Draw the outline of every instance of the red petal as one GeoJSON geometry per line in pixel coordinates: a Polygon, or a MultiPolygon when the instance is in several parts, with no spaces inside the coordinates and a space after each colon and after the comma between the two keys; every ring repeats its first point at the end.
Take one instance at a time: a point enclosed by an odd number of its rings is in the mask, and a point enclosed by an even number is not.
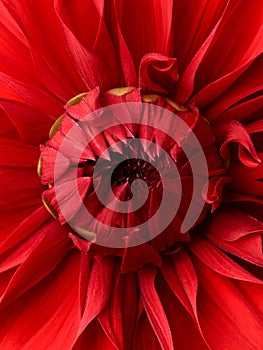
{"type": "MultiPolygon", "coordinates": [[[[60,0],[55,1],[55,7],[57,12],[64,32],[66,45],[75,67],[87,87],[90,89],[94,88],[98,86],[104,91],[116,86],[121,86],[121,76],[117,60],[111,43],[103,21],[103,3],[97,1],[92,5],[91,1],[87,7],[89,8],[93,8],[92,13],[93,22],[91,31],[88,31],[88,35],[85,34],[85,39],[78,29],[77,34],[71,30],[72,24],[69,25],[60,0]],[[105,61],[104,57],[108,57],[108,61],[105,61]],[[95,40],[94,39],[94,34],[96,35],[95,40]]],[[[78,13],[83,12],[83,2],[75,3],[75,8],[78,13]]],[[[73,15],[69,12],[70,20],[73,15]]],[[[80,24],[83,17],[81,15],[80,24]]]]}
{"type": "Polygon", "coordinates": [[[136,333],[135,333],[133,349],[146,349],[157,350],[161,350],[163,349],[160,344],[152,327],[145,313],[146,312],[143,312],[137,324],[136,333]]]}
{"type": "Polygon", "coordinates": [[[180,103],[185,104],[190,97],[194,90],[194,88],[196,73],[211,44],[222,18],[221,17],[211,32],[206,40],[195,55],[187,67],[185,71],[179,81],[176,87],[175,99],[179,101],[180,103]]]}
{"type": "Polygon", "coordinates": [[[139,272],[139,280],[141,292],[145,310],[147,314],[149,320],[160,343],[162,350],[172,350],[174,349],[171,331],[166,315],[158,295],[155,289],[154,282],[156,274],[156,271],[154,267],[151,266],[139,272]]]}
{"type": "Polygon", "coordinates": [[[29,239],[27,244],[23,243],[16,249],[11,252],[8,252],[8,262],[15,256],[19,257],[21,264],[14,275],[1,299],[1,307],[5,306],[16,299],[40,281],[42,280],[58,265],[69,249],[71,245],[71,241],[66,235],[66,230],[61,227],[55,220],[51,224],[47,225],[41,230],[33,235],[31,240],[29,239]]]}
{"type": "Polygon", "coordinates": [[[228,2],[227,0],[215,0],[212,2],[208,2],[205,0],[199,0],[198,2],[194,1],[190,3],[182,1],[174,1],[173,18],[174,46],[174,56],[178,58],[178,62],[180,71],[183,71],[198,50],[202,45],[220,18],[228,2]]]}
{"type": "MultiPolygon", "coordinates": [[[[49,115],[45,114],[34,108],[28,105],[15,101],[1,100],[0,104],[3,108],[15,127],[19,135],[21,140],[25,143],[34,145],[38,145],[43,142],[47,140],[50,128],[54,122],[54,118],[49,115]]],[[[39,155],[35,158],[39,158],[39,155]]]]}
{"type": "Polygon", "coordinates": [[[43,83],[43,90],[49,89],[57,96],[61,96],[64,102],[66,98],[84,90],[84,86],[81,82],[81,80],[73,66],[68,53],[63,32],[57,15],[55,11],[53,1],[49,0],[48,1],[42,0],[38,1],[37,5],[31,0],[24,4],[22,4],[18,1],[9,2],[4,0],[5,7],[7,7],[28,40],[28,44],[30,48],[37,71],[43,83]]]}
{"type": "Polygon", "coordinates": [[[257,197],[245,195],[234,193],[229,192],[229,193],[225,195],[225,203],[235,203],[236,206],[243,212],[256,218],[262,222],[263,220],[263,199],[259,197],[257,197]]]}
{"type": "Polygon", "coordinates": [[[71,252],[50,275],[9,306],[4,309],[0,314],[1,325],[0,336],[0,344],[1,348],[10,349],[20,349],[25,348],[29,350],[39,349],[40,350],[45,350],[49,348],[60,349],[70,348],[75,338],[80,318],[78,277],[80,265],[80,255],[75,252],[71,252]]]}
{"type": "Polygon", "coordinates": [[[171,41],[172,32],[171,28],[172,24],[172,15],[173,1],[167,0],[165,3],[161,0],[153,1],[149,0],[145,1],[136,0],[132,1],[116,2],[117,6],[117,12],[122,28],[123,37],[129,48],[135,63],[136,69],[138,68],[141,59],[147,52],[158,52],[161,54],[170,56],[171,52],[171,41]]]}
{"type": "MultiPolygon", "coordinates": [[[[2,250],[5,252],[1,254],[0,267],[0,271],[6,271],[11,268],[18,266],[26,260],[42,240],[45,235],[45,229],[39,229],[32,233],[32,232],[27,233],[29,237],[25,239],[20,243],[16,244],[14,243],[12,247],[7,251],[7,246],[11,244],[12,238],[6,241],[8,244],[3,244],[2,250]]],[[[47,227],[50,225],[46,225],[47,227]]]]}
{"type": "Polygon", "coordinates": [[[121,3],[117,1],[108,2],[110,1],[104,3],[105,9],[105,16],[104,14],[106,24],[110,33],[110,37],[112,38],[114,45],[115,43],[116,50],[119,54],[120,64],[121,62],[121,67],[124,79],[124,86],[137,86],[137,74],[131,54],[126,42],[125,42],[121,28],[122,24],[122,19],[120,14],[118,17],[118,3],[121,3]]]}
{"type": "Polygon", "coordinates": [[[116,350],[116,347],[114,346],[106,335],[104,331],[96,319],[85,329],[85,330],[78,339],[78,340],[74,345],[72,349],[73,350],[82,350],[87,349],[87,347],[92,350],[116,350]]]}
{"type": "Polygon", "coordinates": [[[242,290],[243,293],[245,297],[248,299],[255,310],[256,313],[260,313],[258,312],[259,310],[263,316],[263,307],[262,290],[262,286],[260,285],[249,283],[244,282],[240,281],[238,284],[242,290]]]}
{"type": "Polygon", "coordinates": [[[0,172],[0,201],[1,211],[2,215],[8,215],[9,218],[19,210],[30,207],[33,209],[41,204],[41,195],[43,188],[39,181],[38,174],[30,169],[16,169],[5,169],[5,171],[0,172]]]}
{"type": "Polygon", "coordinates": [[[258,283],[261,282],[257,278],[252,275],[237,264],[225,254],[220,251],[217,247],[212,244],[207,240],[199,238],[189,246],[189,247],[194,254],[205,264],[212,270],[224,276],[230,277],[230,278],[258,283]]]}
{"type": "Polygon", "coordinates": [[[211,221],[207,223],[206,230],[208,233],[219,238],[224,241],[231,242],[248,235],[254,233],[262,233],[263,228],[263,224],[251,216],[234,209],[226,206],[221,208],[213,217],[211,221]]]}
{"type": "Polygon", "coordinates": [[[1,273],[0,276],[0,296],[1,298],[6,289],[9,283],[16,271],[18,267],[15,267],[13,268],[1,273]]]}
{"type": "Polygon", "coordinates": [[[263,119],[259,119],[249,123],[246,127],[247,130],[249,134],[251,134],[258,133],[263,131],[263,119]]]}
{"type": "Polygon", "coordinates": [[[131,273],[123,276],[123,297],[122,301],[123,309],[123,331],[124,343],[127,344],[127,348],[133,343],[134,339],[134,335],[136,324],[139,306],[138,307],[139,301],[139,292],[137,276],[131,273]]]}
{"type": "Polygon", "coordinates": [[[259,95],[259,97],[249,99],[248,101],[242,102],[236,105],[235,105],[220,115],[220,120],[229,120],[233,119],[234,120],[247,121],[251,119],[254,119],[258,117],[261,117],[262,113],[262,105],[263,97],[259,95]]]}
{"type": "Polygon", "coordinates": [[[263,153],[258,153],[259,158],[261,162],[258,166],[251,168],[245,167],[241,162],[234,161],[230,163],[229,173],[232,178],[231,186],[230,187],[231,191],[242,194],[252,195],[254,196],[263,197],[263,153]]]}
{"type": "Polygon", "coordinates": [[[19,136],[16,129],[15,129],[14,125],[2,108],[0,108],[0,137],[7,138],[14,140],[18,140],[19,138],[19,136]]]}
{"type": "Polygon", "coordinates": [[[261,161],[258,156],[253,144],[248,133],[243,125],[236,121],[233,120],[226,122],[215,125],[213,129],[215,134],[217,138],[217,142],[221,145],[220,148],[220,153],[223,159],[230,160],[229,143],[238,143],[238,156],[241,161],[245,166],[250,167],[256,167],[261,161]]]}
{"type": "MultiPolygon", "coordinates": [[[[263,75],[263,59],[259,58],[256,62],[249,67],[234,84],[232,84],[230,89],[225,92],[226,93],[221,94],[219,98],[215,100],[215,102],[211,104],[205,112],[205,116],[209,121],[213,121],[217,119],[220,121],[227,120],[227,115],[229,120],[231,115],[235,112],[230,112],[232,108],[237,108],[237,103],[245,98],[249,98],[249,96],[254,94],[260,91],[263,87],[261,76],[263,75]]],[[[241,118],[238,114],[235,118],[230,118],[241,120],[241,118]]],[[[244,109],[248,101],[242,103],[244,109]]],[[[246,110],[246,115],[248,115],[248,110],[246,110]]]]}
{"type": "Polygon", "coordinates": [[[249,235],[238,240],[233,242],[229,242],[222,240],[215,236],[211,235],[207,235],[210,241],[214,243],[218,247],[223,250],[233,255],[238,257],[243,260],[245,260],[253,264],[263,267],[262,246],[262,235],[249,235]]]}
{"type": "Polygon", "coordinates": [[[1,52],[0,53],[0,63],[1,71],[10,76],[31,85],[38,85],[38,80],[34,73],[32,69],[32,64],[33,64],[28,45],[26,39],[23,35],[19,27],[1,1],[0,6],[1,17],[0,30],[1,34],[0,41],[1,52]]]}
{"type": "Polygon", "coordinates": [[[85,307],[81,321],[79,326],[78,335],[80,335],[83,331],[91,322],[104,308],[107,302],[111,292],[111,287],[113,268],[113,262],[111,258],[101,258],[101,260],[94,260],[93,265],[91,268],[88,282],[86,295],[85,300],[85,307]]]}
{"type": "MultiPolygon", "coordinates": [[[[121,85],[120,81],[121,77],[119,73],[119,67],[116,54],[107,29],[104,22],[105,9],[104,8],[105,4],[97,0],[94,0],[84,3],[80,0],[65,4],[65,0],[55,0],[55,7],[65,29],[66,39],[67,40],[70,31],[76,39],[85,49],[86,55],[93,61],[97,57],[93,54],[96,53],[99,64],[97,68],[98,72],[94,72],[96,79],[94,87],[98,84],[103,90],[105,77],[103,73],[107,74],[108,81],[115,81],[114,87],[117,82],[117,75],[119,78],[119,86],[121,85]],[[103,64],[102,57],[107,57],[107,67],[103,64]],[[87,15],[89,19],[88,26],[88,30],[82,30],[87,27],[87,15]]],[[[88,75],[83,75],[83,79],[88,79],[88,75]]],[[[87,59],[86,65],[91,62],[87,59]]],[[[73,53],[74,61],[76,58],[73,53]]],[[[76,70],[80,69],[77,65],[76,70]]]]}
{"type": "Polygon", "coordinates": [[[222,201],[222,193],[224,189],[224,187],[227,183],[231,182],[231,178],[229,177],[222,177],[224,176],[219,177],[215,176],[209,180],[208,186],[208,190],[206,200],[207,203],[211,204],[211,212],[213,213],[218,208],[222,201]]]}
{"type": "Polygon", "coordinates": [[[61,224],[68,222],[73,218],[72,225],[74,221],[74,216],[80,209],[84,209],[83,204],[84,199],[92,185],[92,178],[85,177],[81,177],[71,181],[63,182],[59,182],[56,186],[51,188],[43,193],[45,199],[55,211],[58,215],[61,224]]]}
{"type": "MultiPolygon", "coordinates": [[[[102,16],[103,14],[103,4],[100,4],[97,0],[92,0],[88,2],[83,3],[83,1],[79,0],[72,2],[68,2],[64,0],[55,0],[55,8],[60,17],[63,22],[82,44],[85,47],[91,51],[96,42],[99,28],[101,21],[103,22],[102,16]],[[87,18],[89,19],[87,24],[87,18]]],[[[108,45],[107,41],[105,44],[108,45]]]]}
{"type": "Polygon", "coordinates": [[[126,273],[132,271],[137,271],[144,267],[144,265],[150,263],[160,267],[162,262],[162,261],[160,256],[152,246],[146,243],[141,242],[143,243],[139,245],[134,247],[130,247],[124,250],[124,253],[122,258],[122,262],[121,269],[122,273],[126,273]]]}
{"type": "Polygon", "coordinates": [[[167,95],[167,94],[171,94],[175,87],[175,83],[178,79],[177,61],[175,58],[171,58],[158,54],[151,53],[144,56],[141,61],[139,69],[139,84],[143,92],[150,93],[155,93],[167,95]]]}
{"type": "MultiPolygon", "coordinates": [[[[10,229],[5,229],[5,233],[1,233],[1,239],[0,250],[1,254],[14,246],[18,243],[22,241],[29,236],[45,222],[50,219],[50,215],[44,207],[42,206],[32,213],[32,208],[29,208],[30,214],[29,214],[19,221],[14,220],[16,225],[13,228],[11,225],[10,229]]],[[[10,216],[8,216],[8,221],[10,221],[10,216]]],[[[13,221],[13,216],[12,219],[13,221]]]]}
{"type": "Polygon", "coordinates": [[[184,250],[182,250],[169,258],[165,259],[161,270],[164,277],[166,281],[170,288],[173,292],[178,298],[187,311],[197,320],[196,300],[197,294],[197,289],[198,283],[196,274],[193,266],[190,259],[184,250]]]}
{"type": "MultiPolygon", "coordinates": [[[[118,271],[116,278],[114,281],[111,295],[107,304],[104,310],[98,317],[100,323],[108,337],[116,347],[118,349],[123,349],[123,330],[122,328],[123,324],[122,320],[122,316],[125,312],[123,308],[122,301],[120,281],[120,274],[118,271]]],[[[120,268],[118,265],[117,270],[120,268]]]]}
{"type": "Polygon", "coordinates": [[[245,349],[261,349],[263,345],[262,330],[262,314],[256,304],[263,290],[262,286],[251,283],[241,282],[243,284],[256,287],[255,291],[257,298],[251,293],[247,294],[239,287],[240,282],[219,275],[200,262],[195,260],[195,264],[198,275],[199,284],[198,307],[200,322],[205,336],[211,348],[216,350],[227,349],[232,349],[236,350],[245,349]]]}
{"type": "Polygon", "coordinates": [[[229,2],[228,6],[217,30],[213,41],[205,58],[204,58],[195,78],[195,90],[199,91],[192,99],[198,106],[203,107],[220,95],[252,64],[262,51],[262,4],[260,0],[256,0],[252,8],[249,3],[241,2],[229,2]],[[225,44],[225,37],[228,37],[227,46],[225,44]],[[242,42],[238,39],[242,36],[242,42]],[[248,26],[251,29],[247,30],[248,26]]]}
{"type": "Polygon", "coordinates": [[[41,114],[43,113],[47,115],[45,119],[50,119],[54,121],[57,117],[61,115],[63,111],[62,103],[52,96],[46,92],[27,84],[21,82],[1,72],[0,73],[0,80],[2,85],[1,88],[1,96],[0,105],[9,112],[9,108],[12,108],[12,102],[16,107],[23,103],[27,106],[23,108],[30,108],[38,110],[41,114]]]}
{"type": "Polygon", "coordinates": [[[16,168],[14,169],[21,168],[31,168],[35,169],[37,165],[39,154],[39,149],[37,148],[18,141],[8,139],[0,138],[0,167],[16,168]]]}
{"type": "Polygon", "coordinates": [[[116,277],[110,298],[105,309],[99,316],[99,320],[105,332],[118,349],[122,349],[129,348],[133,341],[137,313],[138,293],[139,291],[135,274],[130,274],[120,275],[120,266],[117,265],[116,277]]]}
{"type": "Polygon", "coordinates": [[[200,325],[198,330],[196,324],[189,314],[178,300],[171,290],[165,282],[159,275],[156,280],[156,288],[161,301],[165,311],[167,318],[169,322],[173,338],[174,343],[177,349],[181,349],[190,350],[194,349],[199,350],[208,350],[209,348],[205,343],[202,338],[202,334],[200,330],[200,325]],[[188,335],[191,334],[191,337],[188,335]]]}

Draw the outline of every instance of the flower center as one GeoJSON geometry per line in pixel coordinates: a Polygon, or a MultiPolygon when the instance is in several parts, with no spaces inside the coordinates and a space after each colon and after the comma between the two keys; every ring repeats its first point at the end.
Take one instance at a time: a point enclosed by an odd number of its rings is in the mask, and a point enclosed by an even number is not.
{"type": "Polygon", "coordinates": [[[112,184],[116,185],[116,186],[127,183],[128,183],[130,187],[134,180],[140,179],[145,181],[149,188],[152,190],[157,187],[160,188],[162,185],[160,175],[154,166],[148,162],[141,159],[129,159],[119,164],[115,169],[112,176],[112,184]]]}
{"type": "MultiPolygon", "coordinates": [[[[147,244],[154,253],[167,252],[190,240],[190,230],[200,222],[210,211],[214,211],[220,203],[224,180],[225,171],[214,144],[214,136],[208,124],[196,108],[186,108],[169,99],[156,95],[143,95],[139,89],[128,87],[111,90],[102,95],[97,88],[86,94],[81,94],[67,103],[65,114],[55,123],[50,132],[50,139],[46,144],[41,146],[41,156],[38,169],[42,184],[49,186],[43,194],[43,202],[52,215],[58,219],[62,225],[66,224],[77,240],[84,240],[79,246],[88,250],[95,246],[103,246],[116,248],[112,254],[116,254],[116,250],[147,244]],[[183,225],[188,230],[182,230],[183,225]]],[[[124,255],[118,250],[118,255],[124,255]]]]}

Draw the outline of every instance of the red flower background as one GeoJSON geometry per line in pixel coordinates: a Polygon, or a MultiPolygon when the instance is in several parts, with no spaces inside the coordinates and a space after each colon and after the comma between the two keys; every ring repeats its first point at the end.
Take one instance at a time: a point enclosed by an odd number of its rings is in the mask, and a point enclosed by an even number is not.
{"type": "MultiPolygon", "coordinates": [[[[0,349],[135,349],[149,349],[178,350],[194,349],[259,350],[263,348],[262,249],[263,215],[263,117],[262,77],[263,73],[263,1],[230,0],[198,1],[167,0],[117,1],[84,0],[66,1],[61,0],[15,1],[1,0],[0,4],[1,14],[0,92],[1,121],[0,138],[0,203],[1,207],[0,280],[1,301],[0,306],[0,349]],[[215,143],[229,181],[214,180],[210,204],[216,203],[214,211],[189,233],[190,240],[172,252],[168,244],[158,251],[158,260],[122,271],[123,255],[85,251],[80,239],[65,225],[53,218],[43,205],[42,194],[47,188],[41,183],[36,170],[40,154],[39,145],[48,142],[50,127],[63,113],[66,102],[80,93],[100,91],[100,103],[106,95],[109,103],[129,100],[131,92],[116,97],[116,89],[110,102],[108,89],[134,86],[140,98],[145,94],[157,94],[162,99],[169,98],[177,108],[200,111],[215,136],[215,143]]],[[[134,262],[141,253],[149,254],[148,250],[133,248],[134,262]]]]}

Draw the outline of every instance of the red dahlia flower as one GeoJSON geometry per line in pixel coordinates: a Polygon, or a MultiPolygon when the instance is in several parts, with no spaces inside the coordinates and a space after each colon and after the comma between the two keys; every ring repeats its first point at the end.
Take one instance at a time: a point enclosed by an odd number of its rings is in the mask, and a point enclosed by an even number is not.
{"type": "Polygon", "coordinates": [[[208,1],[111,1],[87,0],[81,1],[43,0],[35,1],[1,0],[0,105],[1,109],[0,150],[1,210],[0,277],[0,349],[11,349],[74,349],[163,349],[259,350],[263,348],[262,253],[263,211],[263,118],[262,74],[263,64],[263,1],[222,0],[208,1]],[[158,212],[166,189],[174,195],[165,207],[167,211],[155,224],[166,220],[169,211],[180,197],[176,213],[157,236],[150,219],[158,212]],[[100,201],[96,191],[99,187],[104,188],[107,180],[114,196],[108,201],[108,190],[104,193],[110,207],[100,201]],[[186,233],[181,229],[190,207],[198,215],[186,233]],[[147,199],[139,208],[132,202],[136,195],[141,196],[147,186],[147,199]],[[135,120],[131,104],[141,108],[141,121],[135,120]],[[205,180],[194,198],[196,178],[205,180]],[[205,156],[207,169],[196,161],[201,153],[205,156]],[[122,203],[133,204],[126,213],[120,209],[122,203]],[[129,232],[120,237],[118,229],[124,228],[129,232]],[[190,136],[195,137],[201,148],[195,147],[190,136]],[[99,222],[108,226],[108,231],[100,230],[99,222]],[[122,107],[121,114],[114,115],[116,106],[122,107]],[[92,220],[87,220],[86,211],[92,214],[92,220]],[[146,221],[145,232],[139,226],[146,221]],[[115,117],[119,123],[111,125],[115,117]],[[173,168],[175,163],[177,170],[176,177],[173,168]]]}

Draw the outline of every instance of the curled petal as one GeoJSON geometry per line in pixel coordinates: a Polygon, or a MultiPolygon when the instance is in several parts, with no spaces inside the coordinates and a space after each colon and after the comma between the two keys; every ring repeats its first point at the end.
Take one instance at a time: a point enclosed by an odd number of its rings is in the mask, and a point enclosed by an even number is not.
{"type": "Polygon", "coordinates": [[[139,69],[139,82],[140,86],[144,92],[153,93],[157,93],[163,95],[167,95],[173,91],[175,87],[175,83],[178,79],[177,61],[175,58],[171,58],[158,54],[150,53],[152,54],[145,55],[142,60],[139,69]]]}
{"type": "Polygon", "coordinates": [[[261,161],[258,156],[250,137],[243,125],[236,121],[229,121],[222,123],[218,124],[213,128],[217,138],[217,141],[220,145],[220,153],[223,159],[229,160],[230,158],[229,143],[238,143],[238,156],[240,160],[245,166],[250,167],[256,167],[261,161]]]}

